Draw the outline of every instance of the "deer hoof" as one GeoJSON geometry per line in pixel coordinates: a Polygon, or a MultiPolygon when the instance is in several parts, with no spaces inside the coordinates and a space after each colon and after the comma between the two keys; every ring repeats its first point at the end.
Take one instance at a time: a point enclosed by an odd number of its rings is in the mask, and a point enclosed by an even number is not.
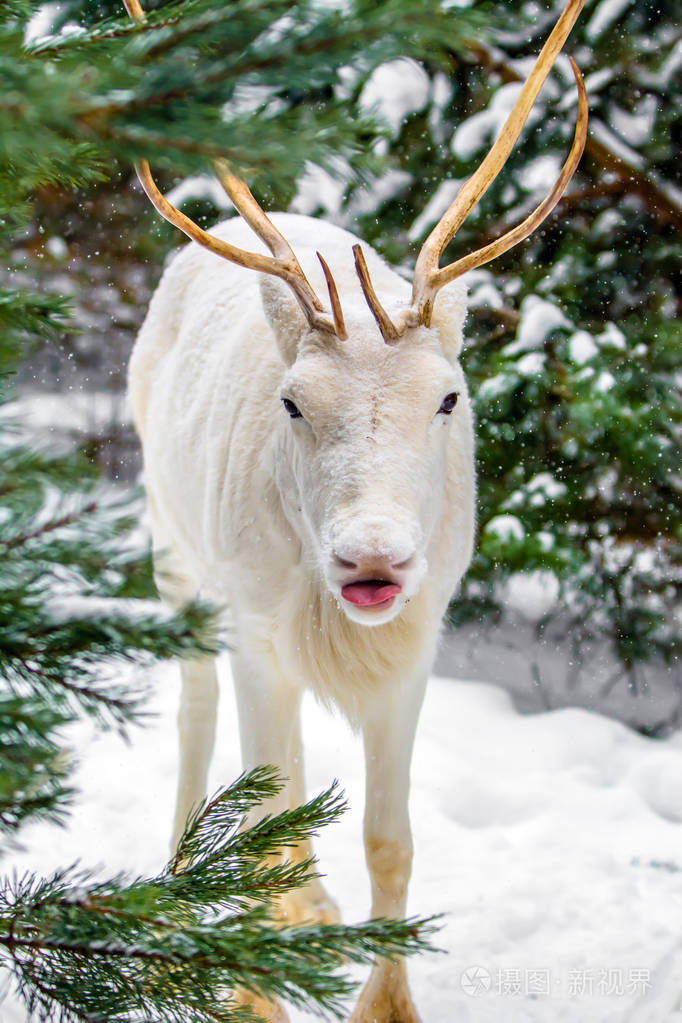
{"type": "Polygon", "coordinates": [[[412,1000],[408,985],[404,963],[390,963],[383,961],[373,967],[369,978],[362,991],[349,1023],[422,1023],[412,1000]]]}
{"type": "Polygon", "coordinates": [[[233,1004],[237,1006],[247,1007],[268,1023],[290,1023],[289,1017],[286,1011],[279,1001],[271,1001],[247,991],[241,989],[235,992],[234,997],[233,1004]]]}

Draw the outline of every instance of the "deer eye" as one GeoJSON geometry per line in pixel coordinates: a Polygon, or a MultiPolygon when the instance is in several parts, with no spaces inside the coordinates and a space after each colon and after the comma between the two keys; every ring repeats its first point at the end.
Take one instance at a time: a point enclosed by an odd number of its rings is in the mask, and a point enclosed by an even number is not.
{"type": "Polygon", "coordinates": [[[290,399],[286,398],[281,398],[282,402],[286,411],[291,419],[295,419],[302,418],[302,414],[294,403],[290,399]]]}
{"type": "Polygon", "coordinates": [[[451,392],[445,396],[438,411],[438,412],[449,416],[457,403],[458,397],[458,392],[451,392]]]}

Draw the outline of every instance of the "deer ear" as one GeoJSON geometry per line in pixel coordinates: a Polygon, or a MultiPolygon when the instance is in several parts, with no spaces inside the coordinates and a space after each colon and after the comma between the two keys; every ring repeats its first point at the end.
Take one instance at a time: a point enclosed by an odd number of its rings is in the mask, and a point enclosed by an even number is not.
{"type": "Polygon", "coordinates": [[[296,358],[299,343],[302,336],[309,330],[304,316],[289,286],[278,278],[270,275],[260,275],[260,288],[265,316],[275,336],[280,353],[287,367],[292,365],[296,358]]]}
{"type": "Polygon", "coordinates": [[[467,310],[467,289],[462,280],[456,280],[439,292],[434,304],[431,326],[438,330],[444,354],[449,361],[454,361],[458,357],[462,347],[464,322],[467,310]]]}

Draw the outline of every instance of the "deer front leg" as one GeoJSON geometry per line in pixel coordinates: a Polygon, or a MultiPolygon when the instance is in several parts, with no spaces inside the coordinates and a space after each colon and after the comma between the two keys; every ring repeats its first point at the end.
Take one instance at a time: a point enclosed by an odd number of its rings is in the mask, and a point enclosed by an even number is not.
{"type": "MultiPolygon", "coordinates": [[[[366,765],[366,797],[364,831],[366,857],[371,880],[372,896],[371,917],[404,918],[412,860],[412,841],[408,810],[410,764],[417,721],[423,698],[425,680],[420,680],[393,692],[362,725],[366,765]]],[[[404,960],[393,962],[377,957],[351,1018],[351,1023],[420,1023],[409,989],[404,960]]]]}
{"type": "MultiPolygon", "coordinates": [[[[243,769],[248,771],[260,765],[273,765],[284,780],[288,777],[292,739],[298,712],[301,692],[278,677],[270,650],[247,634],[238,650],[231,655],[238,715],[243,769]]],[[[269,1023],[288,1023],[288,1015],[279,1000],[270,1000],[242,990],[235,993],[239,1005],[246,1006],[269,1023]]],[[[246,821],[248,827],[267,814],[275,815],[289,808],[291,796],[290,785],[286,784],[278,794],[253,810],[246,821]]],[[[287,923],[285,898],[278,907],[278,917],[287,923]]],[[[273,858],[281,858],[275,852],[273,858]]]]}
{"type": "Polygon", "coordinates": [[[179,769],[175,813],[170,853],[174,853],[190,813],[205,796],[209,769],[214,748],[218,699],[218,684],[214,659],[184,661],[180,664],[182,683],[180,706],[178,714],[179,754],[179,769]]]}
{"type": "MultiPolygon", "coordinates": [[[[214,747],[218,699],[218,682],[214,657],[180,660],[181,684],[181,695],[178,715],[179,767],[175,811],[170,850],[174,854],[190,813],[206,795],[207,780],[214,747]]],[[[154,572],[159,595],[168,606],[178,609],[198,595],[198,587],[187,567],[174,551],[167,535],[159,524],[158,512],[153,497],[149,493],[149,503],[152,514],[154,541],[154,572]]]]}
{"type": "MultiPolygon", "coordinates": [[[[294,891],[282,901],[285,919],[291,924],[299,924],[303,922],[329,924],[341,922],[339,906],[326,890],[319,877],[314,877],[305,887],[294,891]]],[[[291,809],[302,805],[306,800],[304,770],[304,759],[300,723],[300,707],[296,712],[293,726],[289,756],[289,801],[291,809]]],[[[297,862],[311,858],[313,854],[312,842],[309,838],[290,850],[290,858],[297,862]]]]}

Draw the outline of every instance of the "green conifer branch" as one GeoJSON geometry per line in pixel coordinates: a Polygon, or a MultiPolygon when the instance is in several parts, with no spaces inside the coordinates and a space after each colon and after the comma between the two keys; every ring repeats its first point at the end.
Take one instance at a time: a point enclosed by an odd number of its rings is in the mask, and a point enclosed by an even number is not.
{"type": "Polygon", "coordinates": [[[237,1021],[240,1013],[230,998],[237,987],[271,998],[280,997],[298,1006],[313,1005],[340,1018],[355,986],[343,972],[348,962],[367,963],[376,955],[393,957],[430,950],[435,920],[374,921],[349,927],[339,925],[281,926],[276,922],[276,899],[286,891],[303,886],[313,875],[309,866],[283,862],[278,872],[263,864],[263,849],[272,853],[292,846],[338,818],[344,804],[335,786],[296,810],[268,818],[251,828],[243,829],[243,818],[282,785],[272,769],[262,768],[242,777],[192,816],[178,849],[190,858],[184,863],[177,855],[156,878],[127,881],[122,877],[95,883],[83,873],[62,872],[43,880],[28,876],[0,890],[0,950],[14,973],[29,1007],[49,1017],[59,1012],[65,1021],[93,1019],[93,1012],[112,1021],[142,1019],[209,1021],[216,1018],[237,1021]]]}

